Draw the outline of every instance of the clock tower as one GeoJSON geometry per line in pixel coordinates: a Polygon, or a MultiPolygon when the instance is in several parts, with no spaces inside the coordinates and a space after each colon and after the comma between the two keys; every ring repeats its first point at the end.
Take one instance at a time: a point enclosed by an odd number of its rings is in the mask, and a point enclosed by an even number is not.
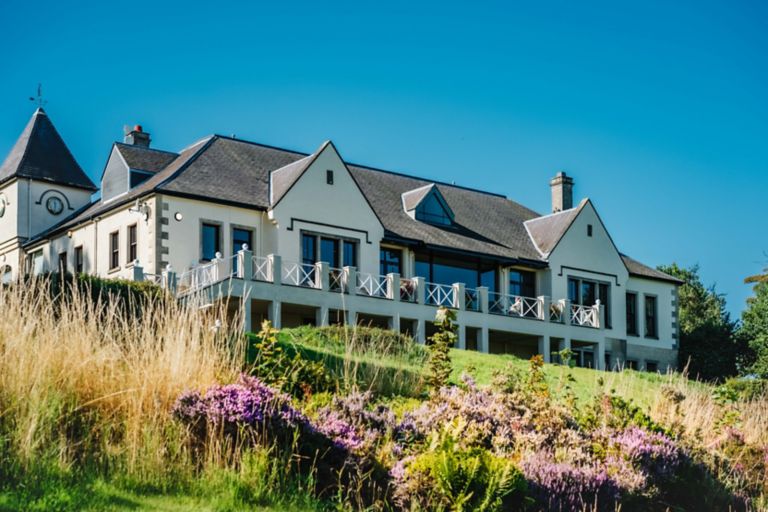
{"type": "Polygon", "coordinates": [[[0,277],[5,281],[19,275],[24,259],[23,244],[63,221],[91,202],[91,196],[97,189],[76,161],[43,108],[37,108],[0,168],[0,277]]]}

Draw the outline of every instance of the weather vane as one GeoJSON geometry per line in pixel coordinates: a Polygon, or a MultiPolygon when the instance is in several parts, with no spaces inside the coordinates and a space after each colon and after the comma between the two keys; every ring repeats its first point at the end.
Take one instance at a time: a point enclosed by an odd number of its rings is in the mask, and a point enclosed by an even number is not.
{"type": "Polygon", "coordinates": [[[37,93],[36,97],[29,97],[29,100],[37,103],[39,108],[42,108],[46,103],[47,105],[47,100],[44,100],[42,94],[42,86],[39,82],[37,89],[37,93]]]}

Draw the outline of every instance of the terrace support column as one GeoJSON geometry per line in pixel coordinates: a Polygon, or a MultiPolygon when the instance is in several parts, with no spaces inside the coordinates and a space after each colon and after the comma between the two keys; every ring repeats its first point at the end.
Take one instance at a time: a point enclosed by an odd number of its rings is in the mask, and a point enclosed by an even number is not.
{"type": "Polygon", "coordinates": [[[606,343],[605,339],[600,339],[594,348],[594,358],[593,367],[600,370],[605,370],[605,347],[606,343]]]}
{"type": "Polygon", "coordinates": [[[544,335],[539,337],[538,342],[538,351],[543,357],[545,363],[551,363],[550,335],[544,335]]]}
{"type": "Polygon", "coordinates": [[[327,327],[329,324],[329,308],[326,306],[321,306],[316,309],[316,325],[319,327],[327,327]]]}
{"type": "Polygon", "coordinates": [[[426,344],[426,323],[424,319],[416,319],[416,327],[415,338],[418,343],[422,344],[426,344]]]}
{"type": "Polygon", "coordinates": [[[346,310],[345,311],[345,321],[346,325],[352,327],[356,327],[357,325],[357,311],[348,309],[346,310]]]}
{"type": "Polygon", "coordinates": [[[390,317],[388,321],[388,325],[389,329],[397,333],[401,332],[400,331],[401,321],[400,315],[399,313],[395,313],[392,317],[390,317]]]}
{"type": "Polygon", "coordinates": [[[489,330],[487,327],[483,327],[479,329],[477,334],[478,338],[477,342],[478,350],[483,353],[489,353],[489,330]]]}
{"type": "Polygon", "coordinates": [[[559,350],[571,349],[571,340],[568,336],[559,342],[559,350]]]}
{"type": "Polygon", "coordinates": [[[466,326],[459,323],[457,331],[457,343],[456,348],[464,350],[466,349],[466,326]]]}
{"type": "Polygon", "coordinates": [[[277,329],[281,329],[281,303],[276,300],[271,302],[268,311],[268,317],[273,327],[277,329]]]}
{"type": "Polygon", "coordinates": [[[250,298],[250,294],[248,293],[241,299],[242,303],[242,324],[244,332],[249,332],[253,331],[252,308],[252,302],[250,298]]]}

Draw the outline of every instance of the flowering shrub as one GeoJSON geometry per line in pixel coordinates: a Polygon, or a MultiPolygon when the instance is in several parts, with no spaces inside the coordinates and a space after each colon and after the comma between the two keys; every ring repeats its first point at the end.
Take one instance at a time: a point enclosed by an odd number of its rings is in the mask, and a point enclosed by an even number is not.
{"type": "Polygon", "coordinates": [[[671,476],[678,467],[682,459],[681,451],[670,438],[663,434],[648,432],[636,427],[632,427],[611,438],[610,443],[615,450],[629,461],[639,466],[642,470],[655,477],[671,476]]]}
{"type": "Polygon", "coordinates": [[[370,407],[372,396],[370,392],[359,392],[355,391],[344,397],[334,397],[330,405],[321,409],[316,420],[318,430],[333,438],[348,450],[360,450],[364,448],[371,448],[383,437],[392,434],[396,427],[395,415],[385,406],[370,407]]]}

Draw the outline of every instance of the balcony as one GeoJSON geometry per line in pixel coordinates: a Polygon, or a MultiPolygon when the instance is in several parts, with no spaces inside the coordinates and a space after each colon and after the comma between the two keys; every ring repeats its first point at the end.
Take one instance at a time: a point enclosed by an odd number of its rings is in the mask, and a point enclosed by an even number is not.
{"type": "Polygon", "coordinates": [[[451,285],[428,282],[421,277],[403,278],[397,274],[380,275],[358,272],[355,267],[334,268],[323,262],[313,265],[283,260],[279,255],[255,256],[249,251],[245,250],[224,259],[219,253],[213,261],[186,271],[177,278],[166,276],[157,280],[167,286],[173,286],[178,297],[185,297],[227,280],[236,279],[246,282],[258,282],[350,296],[364,297],[423,306],[446,307],[471,313],[493,315],[521,319],[528,321],[567,325],[595,329],[601,328],[601,307],[599,302],[591,306],[573,304],[564,299],[553,301],[547,296],[528,297],[491,292],[486,287],[468,288],[462,282],[451,285]]]}

